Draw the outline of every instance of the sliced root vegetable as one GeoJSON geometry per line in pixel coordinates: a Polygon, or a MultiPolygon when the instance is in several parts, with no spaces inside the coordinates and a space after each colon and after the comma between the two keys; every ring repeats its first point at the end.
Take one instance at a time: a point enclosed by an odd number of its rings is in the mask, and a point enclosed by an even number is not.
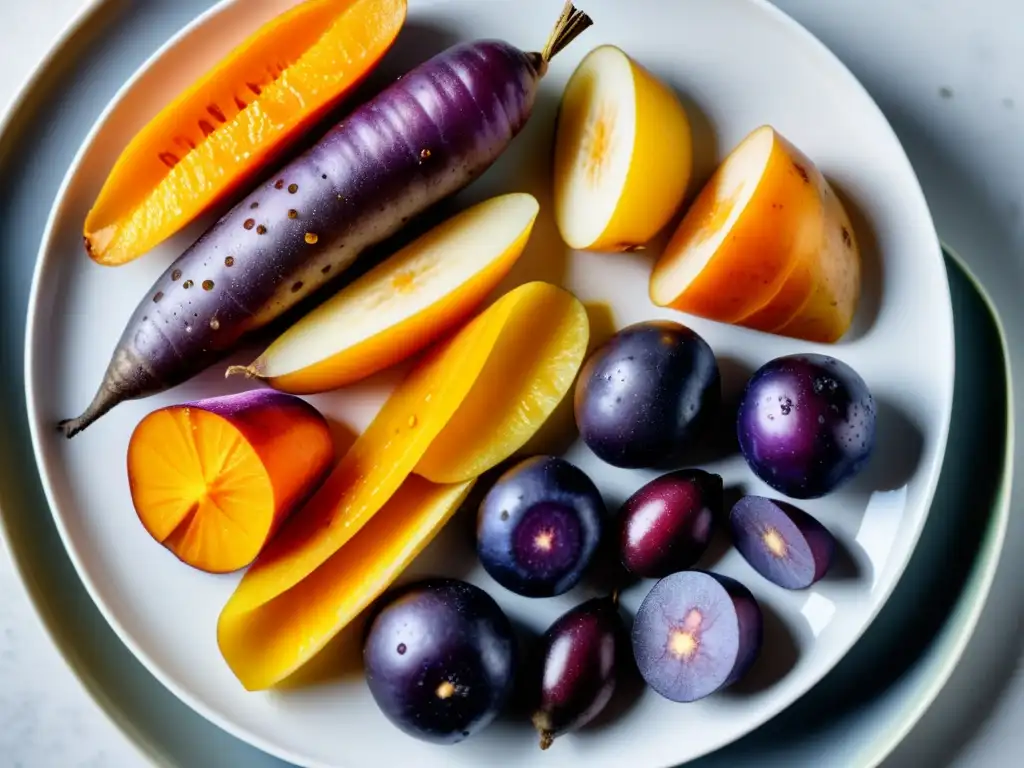
{"type": "Polygon", "coordinates": [[[415,472],[437,483],[460,482],[479,475],[496,466],[522,448],[546,421],[571,388],[585,356],[589,338],[589,319],[584,305],[568,292],[546,284],[524,300],[523,316],[510,331],[499,338],[476,382],[449,422],[435,439],[417,465],[415,472]]]}
{"type": "Polygon", "coordinates": [[[264,547],[287,516],[321,482],[334,460],[334,451],[329,428],[323,416],[302,399],[266,390],[259,390],[162,408],[147,415],[134,430],[129,444],[127,464],[131,494],[138,516],[149,533],[185,563],[207,572],[230,572],[248,565],[264,547]]]}
{"type": "MultiPolygon", "coordinates": [[[[481,379],[481,373],[497,354],[536,354],[537,346],[511,345],[505,339],[522,336],[523,324],[543,311],[556,310],[549,297],[556,295],[569,304],[579,301],[559,287],[536,281],[511,290],[429,354],[410,372],[306,506],[286,525],[245,574],[222,612],[222,625],[270,608],[277,599],[308,579],[357,534],[395,494],[481,379]]],[[[247,637],[251,658],[275,653],[258,634],[247,637]]],[[[496,463],[507,457],[491,451],[496,463]]],[[[322,610],[333,611],[335,606],[324,603],[322,610]]],[[[331,632],[339,631],[344,623],[338,623],[331,632]]],[[[381,552],[382,564],[388,557],[386,551],[381,552]]]]}
{"type": "Polygon", "coordinates": [[[831,566],[836,546],[835,538],[818,520],[802,510],[788,503],[757,496],[744,496],[733,506],[729,519],[733,541],[740,553],[757,572],[773,583],[787,589],[805,589],[821,579],[831,566]]]}
{"type": "Polygon", "coordinates": [[[562,238],[572,248],[590,250],[623,250],[642,245],[666,226],[683,201],[692,171],[692,134],[686,111],[673,91],[619,48],[605,44],[591,51],[581,62],[565,88],[558,121],[555,149],[555,216],[562,238]]]}
{"type": "Polygon", "coordinates": [[[540,207],[533,195],[516,193],[495,197],[462,212],[429,231],[302,318],[277,339],[251,365],[230,370],[266,380],[274,389],[294,393],[314,393],[335,389],[371,375],[419,351],[466,319],[508,272],[524,250],[540,207]]]}
{"type": "Polygon", "coordinates": [[[246,182],[294,138],[320,118],[363,80],[393,43],[406,18],[406,0],[308,0],[263,25],[146,124],[119,156],[84,224],[84,242],[92,259],[107,266],[129,262],[170,236],[246,182]]]}
{"type": "Polygon", "coordinates": [[[834,248],[829,245],[846,230],[852,244],[852,232],[845,221],[834,220],[835,206],[825,204],[823,178],[810,160],[770,126],[755,130],[730,154],[697,197],[656,264],[649,283],[652,302],[715,320],[775,331],[805,308],[820,308],[820,301],[810,301],[811,287],[828,284],[826,304],[836,301],[835,315],[846,319],[836,323],[834,330],[846,332],[859,289],[859,258],[855,247],[834,248]]]}
{"type": "Polygon", "coordinates": [[[218,642],[222,655],[247,690],[261,690],[275,685],[315,656],[333,637],[353,620],[376,598],[383,593],[444,526],[468,494],[474,481],[451,485],[437,485],[411,475],[365,526],[347,544],[296,586],[253,611],[237,611],[231,603],[221,615],[218,624],[218,642]]]}

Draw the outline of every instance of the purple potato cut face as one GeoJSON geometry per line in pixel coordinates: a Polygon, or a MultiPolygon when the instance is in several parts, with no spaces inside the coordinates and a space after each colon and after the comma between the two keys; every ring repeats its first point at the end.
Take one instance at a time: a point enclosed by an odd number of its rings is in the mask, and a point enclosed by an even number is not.
{"type": "Polygon", "coordinates": [[[625,327],[591,355],[581,372],[574,394],[575,419],[582,438],[597,456],[613,466],[634,468],[664,466],[678,459],[707,425],[721,401],[720,373],[713,351],[701,336],[679,323],[658,320],[625,327]]]}
{"type": "Polygon", "coordinates": [[[618,524],[619,547],[622,564],[630,572],[642,578],[661,578],[694,565],[707,548],[715,529],[715,523],[722,513],[723,482],[721,477],[698,469],[685,469],[663,475],[644,485],[624,503],[619,513],[618,524]]]}
{"type": "Polygon", "coordinates": [[[565,613],[551,625],[542,638],[540,650],[542,661],[539,704],[531,719],[540,736],[541,749],[547,749],[556,737],[583,726],[595,718],[609,702],[615,690],[617,679],[617,663],[628,638],[616,601],[606,597],[588,600],[565,613]]]}
{"type": "Polygon", "coordinates": [[[557,457],[539,456],[521,462],[504,473],[486,495],[478,511],[477,530],[477,550],[481,563],[490,575],[506,588],[518,594],[531,597],[547,597],[562,594],[577,584],[593,557],[601,537],[605,508],[599,492],[587,475],[570,463],[557,457]]]}
{"type": "Polygon", "coordinates": [[[774,359],[758,370],[748,382],[738,411],[737,432],[741,451],[752,471],[772,488],[792,498],[803,499],[822,497],[857,475],[867,464],[874,446],[876,411],[875,401],[863,379],[848,365],[832,357],[816,354],[801,354],[774,359]]]}
{"type": "Polygon", "coordinates": [[[516,667],[516,645],[511,624],[494,600],[477,586],[452,579],[428,579],[402,587],[385,596],[369,627],[363,653],[366,679],[377,706],[394,725],[413,737],[439,744],[454,744],[484,729],[504,706],[512,689],[516,667]]]}
{"type": "Polygon", "coordinates": [[[809,587],[825,575],[832,562],[835,550],[835,539],[820,522],[805,512],[787,503],[756,496],[747,496],[737,501],[730,514],[730,526],[734,545],[751,566],[769,581],[787,589],[803,589],[809,587]]]}
{"type": "Polygon", "coordinates": [[[665,698],[678,702],[693,702],[733,684],[744,675],[759,655],[762,642],[762,615],[756,600],[746,587],[729,577],[702,571],[682,571],[660,580],[650,591],[637,612],[632,631],[633,652],[641,675],[650,687],[665,698]]]}

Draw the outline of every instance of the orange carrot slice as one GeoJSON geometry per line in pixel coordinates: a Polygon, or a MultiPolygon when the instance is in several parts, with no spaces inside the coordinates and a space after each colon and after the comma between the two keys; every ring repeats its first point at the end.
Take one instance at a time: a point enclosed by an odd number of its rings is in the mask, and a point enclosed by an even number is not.
{"type": "Polygon", "coordinates": [[[84,224],[84,240],[88,254],[100,264],[117,265],[131,261],[169,237],[247,182],[294,139],[335,105],[364,79],[393,43],[406,18],[407,0],[308,0],[262,26],[144,126],[118,158],[84,224]]]}
{"type": "Polygon", "coordinates": [[[313,407],[296,397],[260,390],[157,409],[145,417],[134,430],[128,449],[128,476],[133,503],[144,528],[182,561],[203,571],[220,573],[238,570],[251,562],[290,513],[324,477],[335,457],[328,423],[313,407]]]}

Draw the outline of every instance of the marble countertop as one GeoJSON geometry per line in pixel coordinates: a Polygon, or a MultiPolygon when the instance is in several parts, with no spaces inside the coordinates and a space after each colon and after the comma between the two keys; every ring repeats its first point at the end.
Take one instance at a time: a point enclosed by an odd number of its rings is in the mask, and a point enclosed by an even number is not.
{"type": "MultiPolygon", "coordinates": [[[[1024,50],[1019,43],[1024,25],[1024,3],[1007,0],[775,0],[777,4],[807,26],[845,61],[877,100],[898,132],[923,184],[942,238],[964,255],[1005,315],[1020,316],[1019,297],[1024,281],[1024,50]]],[[[128,768],[145,763],[133,746],[89,697],[48,639],[5,552],[0,548],[0,768],[128,768]]],[[[1024,612],[1024,558],[1009,556],[1003,558],[992,598],[965,659],[936,704],[887,763],[888,768],[951,765],[961,768],[1000,768],[1019,763],[1024,744],[1024,647],[1020,629],[1024,612]]],[[[0,0],[0,49],[5,63],[0,78],[0,105],[5,105],[85,0],[0,0]]],[[[1009,328],[1015,369],[1024,371],[1024,322],[1009,328]]],[[[1024,516],[1013,515],[1006,551],[1024,547],[1024,516]]],[[[1018,483],[1013,506],[1017,511],[1024,493],[1018,483]]]]}

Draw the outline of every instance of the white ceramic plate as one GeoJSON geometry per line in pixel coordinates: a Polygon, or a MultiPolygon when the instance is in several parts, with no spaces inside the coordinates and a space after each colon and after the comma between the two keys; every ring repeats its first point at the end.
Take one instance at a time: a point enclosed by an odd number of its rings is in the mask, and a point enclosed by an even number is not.
{"type": "MultiPolygon", "coordinates": [[[[764,583],[731,551],[704,564],[745,581],[767,611],[765,652],[743,685],[693,705],[674,705],[648,691],[600,728],[562,740],[549,756],[560,766],[660,766],[684,762],[735,740],[794,701],[838,662],[881,608],[907,563],[925,520],[938,475],[950,418],[953,368],[952,314],[940,250],[920,188],[897,139],[865,91],[826,49],[771,5],[753,0],[593,1],[583,4],[597,24],[555,60],[530,125],[496,166],[458,198],[462,205],[502,190],[530,190],[547,206],[552,122],[561,86],[585,51],[603,42],[619,44],[683,93],[695,125],[698,174],[702,177],[752,128],[771,122],[814,159],[850,204],[865,254],[865,291],[855,327],[841,345],[826,348],[658,311],[647,301],[648,256],[564,254],[545,208],[527,253],[507,284],[534,278],[559,280],[583,299],[609,302],[617,326],[653,317],[675,317],[689,323],[709,341],[720,358],[727,389],[735,393],[751,371],[774,356],[801,350],[827,351],[850,363],[865,378],[879,402],[878,449],[870,468],[842,491],[805,506],[835,530],[845,549],[842,568],[807,593],[787,593],[764,583]]],[[[196,227],[132,264],[116,269],[94,266],[80,250],[81,221],[122,146],[167,100],[255,27],[292,1],[233,1],[200,18],[163,49],[122,89],[82,147],[57,199],[41,249],[30,307],[26,365],[29,415],[46,492],[66,546],[95,602],[125,643],[168,688],[212,721],[269,752],[303,765],[360,766],[392,761],[419,767],[486,764],[533,765],[538,752],[526,725],[506,719],[456,747],[427,746],[398,732],[378,713],[358,672],[338,673],[314,685],[265,693],[245,693],[218,655],[213,627],[238,577],[205,576],[182,565],[145,534],[132,509],[123,464],[128,437],[140,417],[160,405],[239,389],[245,382],[224,382],[218,368],[165,395],[122,405],[71,442],[58,438],[55,423],[80,411],[96,388],[123,323],[150,283],[201,229],[196,227]]],[[[392,76],[460,38],[500,36],[526,49],[541,46],[561,2],[537,3],[528,14],[513,0],[412,0],[409,23],[378,76],[392,76]]],[[[482,573],[456,523],[416,563],[413,572],[444,571],[482,584],[520,623],[538,630],[589,593],[585,586],[559,599],[531,601],[510,596],[482,573]]],[[[311,399],[335,420],[357,430],[367,423],[395,378],[389,374],[350,390],[311,399]]],[[[610,469],[577,444],[566,455],[592,474],[614,505],[652,475],[610,469]]],[[[713,457],[703,465],[724,475],[728,486],[766,493],[737,455],[713,457]]],[[[650,584],[637,584],[623,598],[634,609],[650,584]]]]}

